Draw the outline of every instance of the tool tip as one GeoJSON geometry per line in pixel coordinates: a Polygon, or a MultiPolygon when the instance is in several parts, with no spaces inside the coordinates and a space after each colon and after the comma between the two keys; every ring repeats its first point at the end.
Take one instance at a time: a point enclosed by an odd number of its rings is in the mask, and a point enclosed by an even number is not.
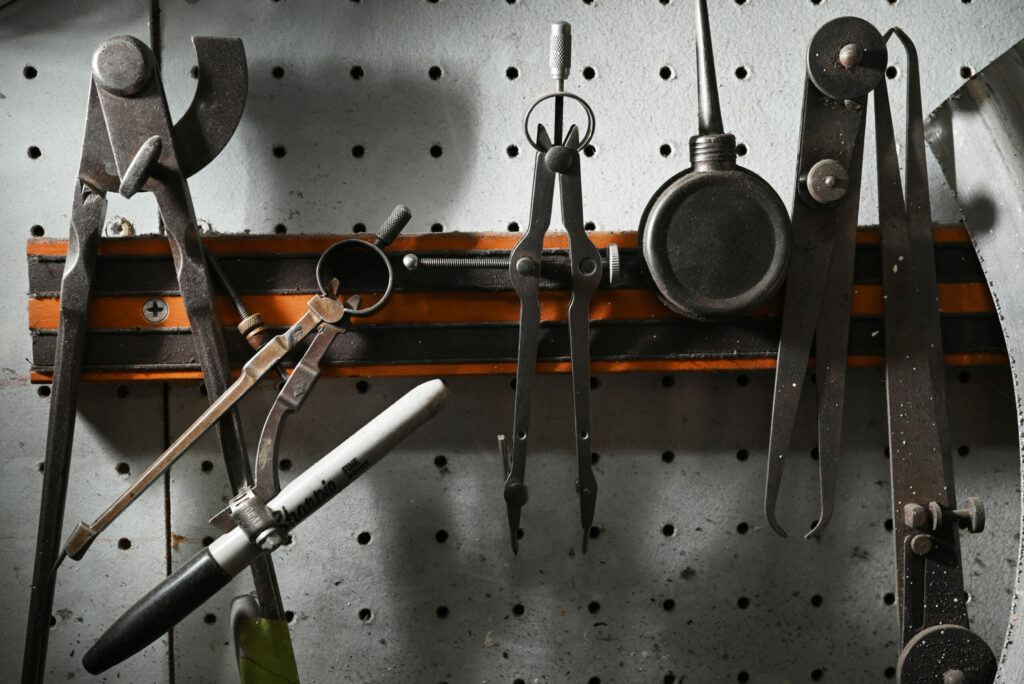
{"type": "Polygon", "coordinates": [[[51,569],[48,575],[48,578],[51,579],[54,577],[58,569],[67,556],[66,551],[62,550],[57,560],[51,569]]]}

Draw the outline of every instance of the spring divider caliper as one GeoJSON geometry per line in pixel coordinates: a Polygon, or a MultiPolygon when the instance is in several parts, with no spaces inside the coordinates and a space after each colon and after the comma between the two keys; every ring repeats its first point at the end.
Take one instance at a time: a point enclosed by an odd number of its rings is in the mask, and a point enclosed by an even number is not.
{"type": "MultiPolygon", "coordinates": [[[[392,269],[383,251],[407,224],[411,216],[407,208],[401,205],[395,209],[371,242],[353,239],[341,241],[325,251],[317,265],[317,279],[322,292],[308,300],[308,311],[286,331],[270,339],[243,367],[240,377],[220,396],[136,479],[134,483],[91,523],[80,522],[66,541],[57,565],[66,557],[79,561],[97,537],[168,468],[182,455],[249,391],[268,372],[305,337],[316,329],[317,335],[306,354],[298,376],[293,372],[282,391],[281,403],[289,407],[286,413],[297,409],[319,374],[319,368],[314,375],[308,368],[310,359],[317,364],[335,336],[343,330],[343,321],[348,318],[369,316],[382,308],[389,301],[394,281],[392,269]],[[333,265],[329,257],[348,247],[370,250],[380,258],[387,272],[387,284],[379,300],[360,309],[361,299],[355,296],[342,303],[338,297],[339,279],[330,276],[333,265]]],[[[276,445],[271,443],[269,451],[261,448],[257,463],[257,473],[264,472],[256,481],[266,492],[279,487],[276,475],[276,445]],[[271,467],[274,471],[273,475],[265,472],[271,467]]],[[[264,435],[276,443],[277,426],[264,435]]],[[[277,415],[273,422],[279,425],[284,415],[277,415]]],[[[247,486],[238,490],[243,493],[252,488],[247,486]]]]}

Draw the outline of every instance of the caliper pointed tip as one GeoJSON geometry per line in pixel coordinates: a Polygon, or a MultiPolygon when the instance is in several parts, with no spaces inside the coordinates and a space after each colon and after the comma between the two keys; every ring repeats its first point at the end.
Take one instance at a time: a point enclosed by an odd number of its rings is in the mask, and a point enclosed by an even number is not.
{"type": "Polygon", "coordinates": [[[766,510],[766,518],[769,525],[774,532],[783,538],[788,538],[788,535],[775,518],[773,511],[769,513],[766,510]]]}
{"type": "Polygon", "coordinates": [[[65,550],[62,550],[58,558],[50,570],[48,574],[48,580],[52,580],[63,561],[67,558],[67,554],[65,550]]]}

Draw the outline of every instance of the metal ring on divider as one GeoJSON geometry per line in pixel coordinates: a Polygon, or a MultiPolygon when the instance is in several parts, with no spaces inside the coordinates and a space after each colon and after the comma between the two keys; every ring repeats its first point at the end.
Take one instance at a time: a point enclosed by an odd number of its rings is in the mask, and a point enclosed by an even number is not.
{"type": "Polygon", "coordinates": [[[587,118],[587,128],[576,149],[577,151],[588,145],[593,136],[596,121],[593,111],[587,102],[579,96],[568,92],[552,92],[541,96],[532,103],[523,121],[525,135],[531,146],[537,151],[545,154],[547,150],[540,147],[536,141],[531,137],[529,127],[529,118],[536,107],[544,101],[556,97],[564,97],[572,99],[578,102],[584,108],[587,118]]]}
{"type": "Polygon", "coordinates": [[[337,250],[341,250],[351,247],[356,247],[369,250],[377,255],[383,263],[387,272],[387,284],[384,292],[380,300],[369,306],[357,309],[345,308],[350,317],[365,317],[377,312],[386,304],[392,293],[394,281],[394,274],[392,266],[384,251],[374,243],[358,239],[350,238],[335,243],[322,253],[317,263],[316,270],[316,278],[322,294],[328,294],[327,280],[323,271],[326,267],[326,260],[329,254],[337,250]]]}

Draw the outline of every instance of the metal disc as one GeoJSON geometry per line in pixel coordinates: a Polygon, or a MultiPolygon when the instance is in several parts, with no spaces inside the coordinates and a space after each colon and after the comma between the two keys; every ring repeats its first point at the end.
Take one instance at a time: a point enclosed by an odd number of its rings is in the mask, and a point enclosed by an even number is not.
{"type": "Polygon", "coordinates": [[[887,50],[882,36],[873,25],[861,19],[852,17],[841,17],[828,22],[821,27],[813,37],[808,48],[807,61],[808,76],[816,87],[828,97],[839,100],[859,98],[872,91],[882,79],[887,65],[887,50]],[[847,68],[840,60],[840,56],[846,46],[856,46],[860,48],[860,58],[854,66],[847,68]]]}
{"type": "Polygon", "coordinates": [[[638,234],[644,271],[655,286],[659,297],[668,307],[686,316],[700,320],[720,320],[738,317],[763,303],[775,293],[784,278],[788,261],[790,222],[784,205],[768,184],[751,172],[738,168],[730,171],[686,172],[669,180],[654,197],[644,213],[638,234]]]}
{"type": "Polygon", "coordinates": [[[900,684],[943,684],[947,682],[961,684],[990,684],[994,679],[997,667],[996,659],[992,651],[982,638],[968,629],[958,625],[947,624],[927,628],[913,637],[902,650],[897,665],[897,676],[900,684]]]}

